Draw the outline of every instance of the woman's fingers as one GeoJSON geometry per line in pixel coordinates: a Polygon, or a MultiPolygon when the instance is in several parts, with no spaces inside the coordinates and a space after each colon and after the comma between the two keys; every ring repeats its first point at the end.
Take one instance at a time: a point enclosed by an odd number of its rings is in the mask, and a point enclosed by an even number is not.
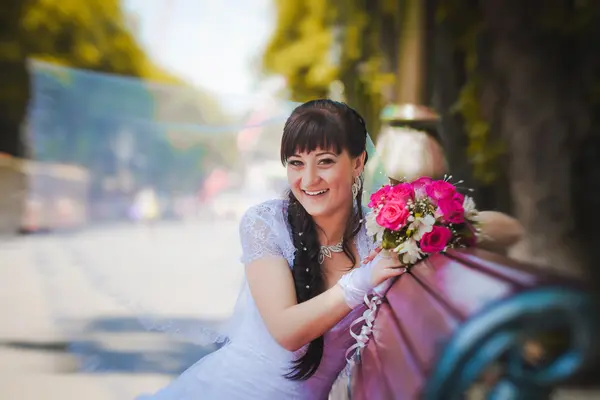
{"type": "Polygon", "coordinates": [[[387,279],[399,276],[405,273],[407,270],[406,266],[400,265],[396,263],[396,264],[383,267],[381,270],[379,270],[374,281],[379,284],[387,280],[387,279]]]}
{"type": "Polygon", "coordinates": [[[365,264],[369,263],[370,262],[381,252],[381,248],[379,247],[377,247],[364,259],[362,263],[365,264]]]}
{"type": "Polygon", "coordinates": [[[396,267],[390,268],[386,270],[386,275],[389,277],[387,278],[401,275],[407,272],[407,268],[404,266],[400,266],[396,267]]]}

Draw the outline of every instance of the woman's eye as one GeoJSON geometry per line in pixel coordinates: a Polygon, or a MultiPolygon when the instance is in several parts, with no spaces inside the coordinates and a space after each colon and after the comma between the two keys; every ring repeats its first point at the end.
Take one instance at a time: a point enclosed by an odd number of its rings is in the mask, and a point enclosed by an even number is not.
{"type": "Polygon", "coordinates": [[[323,159],[318,162],[321,164],[333,164],[334,162],[334,160],[330,159],[323,159]]]}
{"type": "Polygon", "coordinates": [[[297,160],[290,160],[288,163],[293,166],[298,167],[302,165],[302,162],[297,160]]]}

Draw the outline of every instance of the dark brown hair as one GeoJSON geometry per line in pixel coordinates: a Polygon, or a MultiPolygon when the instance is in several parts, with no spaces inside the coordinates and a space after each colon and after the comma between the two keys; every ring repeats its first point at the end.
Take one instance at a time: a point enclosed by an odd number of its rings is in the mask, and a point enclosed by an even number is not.
{"type": "MultiPolygon", "coordinates": [[[[310,101],[299,106],[294,110],[284,126],[281,148],[281,161],[286,166],[288,158],[300,152],[311,152],[318,148],[330,150],[338,154],[345,150],[354,158],[360,156],[366,149],[367,130],[364,120],[354,109],[343,103],[327,99],[320,99],[310,101]]],[[[288,196],[289,200],[288,211],[288,222],[291,228],[294,245],[296,249],[293,266],[293,276],[298,304],[325,292],[325,280],[318,259],[320,247],[316,226],[313,219],[295,197],[290,189],[288,196]]],[[[322,335],[310,343],[305,354],[295,361],[290,372],[285,376],[292,380],[306,380],[316,372],[321,362],[324,348],[324,339],[322,335]]],[[[350,248],[350,243],[360,230],[363,216],[361,200],[362,190],[356,195],[357,206],[346,227],[343,240],[343,251],[352,263],[351,267],[357,262],[350,248]]]]}

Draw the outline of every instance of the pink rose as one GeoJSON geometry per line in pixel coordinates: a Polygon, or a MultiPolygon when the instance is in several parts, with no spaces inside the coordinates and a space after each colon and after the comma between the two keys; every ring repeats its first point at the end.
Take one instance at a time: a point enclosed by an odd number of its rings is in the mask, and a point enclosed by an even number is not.
{"type": "Polygon", "coordinates": [[[396,200],[400,201],[404,203],[408,202],[408,200],[414,200],[414,191],[412,185],[409,183],[401,183],[392,187],[387,197],[391,200],[396,200]]]}
{"type": "Polygon", "coordinates": [[[455,193],[453,197],[445,198],[438,201],[438,207],[443,216],[445,221],[450,223],[457,224],[464,222],[464,206],[463,208],[464,196],[459,193],[455,193]]]}
{"type": "Polygon", "coordinates": [[[456,192],[454,185],[442,180],[438,180],[432,182],[425,187],[427,195],[431,198],[434,203],[436,203],[443,199],[452,198],[456,192]]]}
{"type": "Polygon", "coordinates": [[[411,184],[413,187],[415,193],[421,195],[421,196],[426,194],[426,188],[432,181],[433,180],[429,177],[425,176],[412,181],[411,184]]]}
{"type": "Polygon", "coordinates": [[[402,202],[394,200],[389,200],[391,201],[386,202],[383,207],[379,212],[376,218],[376,222],[381,226],[395,231],[400,229],[406,222],[410,214],[408,209],[406,208],[406,204],[402,202]]]}
{"type": "Polygon", "coordinates": [[[384,203],[387,197],[387,196],[391,189],[391,185],[387,185],[382,187],[370,196],[370,201],[368,205],[368,207],[372,208],[376,208],[380,205],[384,203]]]}
{"type": "Polygon", "coordinates": [[[452,237],[452,232],[447,227],[443,226],[433,226],[432,231],[424,234],[419,242],[421,250],[426,253],[437,253],[443,251],[452,237]]]}

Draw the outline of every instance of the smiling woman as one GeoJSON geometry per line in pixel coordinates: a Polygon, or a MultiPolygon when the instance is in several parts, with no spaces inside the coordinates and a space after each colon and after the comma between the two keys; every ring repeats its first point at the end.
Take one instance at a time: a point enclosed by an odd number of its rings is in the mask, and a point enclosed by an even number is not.
{"type": "MultiPolygon", "coordinates": [[[[365,146],[367,133],[364,121],[356,112],[339,110],[327,103],[320,104],[316,102],[302,105],[286,124],[282,138],[281,159],[286,167],[293,200],[299,201],[309,214],[315,219],[329,218],[338,219],[337,213],[349,213],[352,196],[356,197],[357,192],[352,190],[353,184],[360,185],[360,175],[367,160],[365,146]]],[[[341,237],[328,239],[339,240],[341,237]]]]}
{"type": "Polygon", "coordinates": [[[227,344],[194,365],[167,387],[149,398],[173,400],[204,398],[211,399],[311,399],[326,400],[334,383],[346,365],[345,353],[353,343],[349,324],[364,313],[363,298],[380,284],[402,273],[398,260],[376,256],[374,245],[367,237],[363,219],[361,175],[366,161],[367,129],[361,116],[347,105],[329,100],[316,100],[301,105],[294,110],[284,126],[280,155],[282,163],[286,166],[289,189],[288,198],[263,202],[247,210],[241,220],[240,231],[246,279],[235,310],[227,344]]]}

